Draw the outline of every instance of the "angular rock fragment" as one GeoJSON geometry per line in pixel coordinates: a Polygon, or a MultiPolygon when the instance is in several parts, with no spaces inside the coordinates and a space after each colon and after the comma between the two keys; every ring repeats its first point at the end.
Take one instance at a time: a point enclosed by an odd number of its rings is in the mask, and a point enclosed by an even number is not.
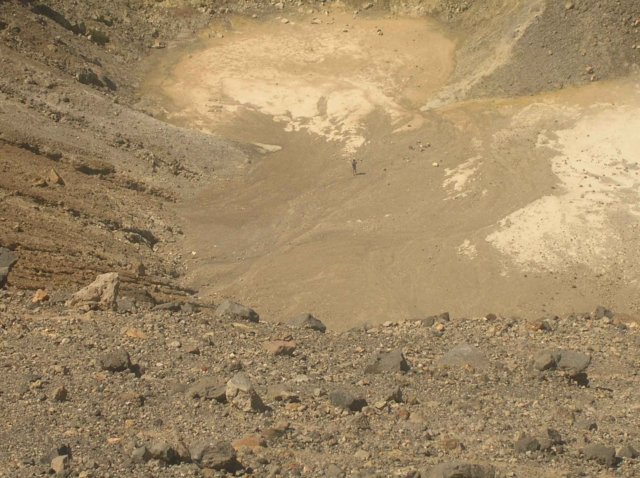
{"type": "Polygon", "coordinates": [[[190,386],[187,391],[187,395],[191,398],[197,398],[205,400],[214,400],[222,403],[226,403],[226,386],[224,382],[215,377],[206,377],[199,380],[190,386]]]}
{"type": "Polygon", "coordinates": [[[326,331],[326,327],[320,320],[316,318],[312,315],[307,313],[298,316],[289,321],[289,325],[295,327],[299,328],[315,330],[323,333],[326,331]]]}
{"type": "Polygon", "coordinates": [[[205,442],[196,444],[190,448],[191,458],[198,466],[205,469],[222,470],[232,473],[242,469],[242,465],[237,461],[236,452],[232,445],[228,442],[220,441],[222,442],[209,443],[205,442]]]}
{"type": "Polygon", "coordinates": [[[514,446],[516,452],[521,453],[534,452],[540,449],[540,442],[534,436],[524,435],[519,438],[516,442],[514,446]]]}
{"type": "Polygon", "coordinates": [[[608,467],[612,467],[616,466],[617,462],[616,453],[614,447],[607,447],[603,445],[599,444],[590,444],[585,447],[583,453],[585,459],[595,461],[599,463],[608,467]]]}
{"type": "Polygon", "coordinates": [[[565,372],[571,377],[575,377],[584,372],[590,364],[591,360],[590,356],[581,352],[564,349],[554,351],[542,351],[536,354],[533,361],[534,366],[538,371],[553,370],[560,370],[565,372]]]}
{"type": "Polygon", "coordinates": [[[119,277],[117,273],[106,273],[98,276],[94,282],[74,294],[66,303],[67,306],[75,307],[88,306],[93,308],[96,307],[104,310],[109,309],[114,310],[117,306],[117,301],[119,289],[119,277]]]}
{"type": "Polygon", "coordinates": [[[410,370],[410,367],[405,358],[401,350],[397,349],[389,352],[381,352],[377,354],[366,368],[364,373],[376,374],[390,372],[406,372],[410,370]]]}
{"type": "Polygon", "coordinates": [[[9,274],[13,265],[17,262],[18,258],[16,254],[12,251],[4,247],[0,247],[0,287],[4,287],[6,285],[9,274]]]}
{"type": "Polygon", "coordinates": [[[50,467],[51,472],[59,476],[63,476],[68,472],[69,468],[70,460],[68,455],[60,455],[55,457],[51,460],[50,467]]]}
{"type": "Polygon", "coordinates": [[[367,404],[366,399],[359,395],[357,395],[346,390],[335,390],[329,394],[329,399],[332,405],[341,408],[352,411],[361,411],[367,404]]]}
{"type": "Polygon", "coordinates": [[[259,315],[252,309],[229,300],[225,300],[216,308],[215,315],[218,318],[237,321],[242,320],[252,322],[259,322],[259,315]]]}
{"type": "Polygon", "coordinates": [[[178,464],[180,461],[179,455],[173,446],[163,440],[155,440],[146,447],[151,458],[156,459],[169,465],[178,464]]]}
{"type": "Polygon", "coordinates": [[[225,394],[228,402],[233,406],[245,412],[264,412],[267,408],[255,390],[248,376],[243,373],[237,373],[232,379],[227,382],[225,394]]]}
{"type": "Polygon", "coordinates": [[[118,372],[130,369],[132,366],[128,352],[123,349],[117,349],[106,353],[99,358],[100,367],[104,370],[112,372],[118,372]]]}
{"type": "Polygon", "coordinates": [[[627,458],[634,459],[640,456],[637,450],[632,446],[628,444],[622,447],[616,455],[623,458],[627,458]]]}

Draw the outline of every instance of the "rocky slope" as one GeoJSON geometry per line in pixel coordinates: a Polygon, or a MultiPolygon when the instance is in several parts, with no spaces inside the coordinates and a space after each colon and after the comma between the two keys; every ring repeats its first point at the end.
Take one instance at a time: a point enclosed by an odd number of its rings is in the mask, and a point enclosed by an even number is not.
{"type": "MultiPolygon", "coordinates": [[[[79,299],[65,305],[42,300],[34,304],[29,294],[2,291],[1,358],[2,477],[38,476],[55,472],[59,476],[101,477],[116,476],[281,476],[519,477],[638,476],[638,418],[638,322],[602,308],[589,313],[526,322],[514,317],[451,318],[446,314],[337,334],[306,315],[283,324],[263,323],[252,309],[226,302],[213,309],[179,301],[145,313],[115,313],[79,299]]],[[[102,307],[117,298],[105,287],[103,297],[102,307]]]]}

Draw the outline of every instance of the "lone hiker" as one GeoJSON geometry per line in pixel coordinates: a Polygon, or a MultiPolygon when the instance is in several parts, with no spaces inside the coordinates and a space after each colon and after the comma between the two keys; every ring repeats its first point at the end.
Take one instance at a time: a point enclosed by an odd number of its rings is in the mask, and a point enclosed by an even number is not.
{"type": "Polygon", "coordinates": [[[357,161],[354,157],[351,161],[352,170],[353,176],[357,175],[357,161]]]}

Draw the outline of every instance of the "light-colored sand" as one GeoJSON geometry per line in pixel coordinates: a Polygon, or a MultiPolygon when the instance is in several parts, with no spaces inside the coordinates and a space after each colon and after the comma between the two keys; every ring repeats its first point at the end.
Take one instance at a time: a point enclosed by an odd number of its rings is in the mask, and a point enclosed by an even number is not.
{"type": "Polygon", "coordinates": [[[391,20],[356,19],[346,14],[340,14],[313,25],[307,18],[296,24],[284,24],[274,18],[265,23],[237,18],[233,23],[233,29],[224,38],[211,40],[207,48],[195,52],[176,64],[169,79],[163,83],[161,91],[179,107],[171,113],[174,118],[185,117],[198,119],[198,125],[209,130],[231,121],[244,110],[253,110],[269,116],[283,125],[285,131],[305,130],[341,144],[344,156],[354,154],[366,141],[365,120],[375,110],[383,110],[398,127],[418,126],[411,105],[420,104],[445,82],[453,67],[452,56],[454,43],[443,35],[429,22],[406,18],[391,20]]]}
{"type": "MultiPolygon", "coordinates": [[[[515,122],[538,122],[542,116],[549,123],[562,116],[578,117],[577,122],[569,128],[553,132],[541,131],[537,147],[550,148],[557,153],[551,162],[552,171],[558,178],[557,192],[545,196],[501,219],[499,230],[487,236],[487,240],[523,267],[557,270],[573,264],[583,264],[598,273],[604,273],[622,259],[619,252],[626,247],[615,222],[622,217],[630,224],[638,223],[640,216],[640,98],[638,91],[630,88],[624,105],[597,104],[587,107],[572,107],[558,108],[557,104],[541,105],[525,110],[515,118],[515,122]]],[[[635,255],[625,260],[631,260],[630,269],[640,270],[640,259],[635,255]]]]}

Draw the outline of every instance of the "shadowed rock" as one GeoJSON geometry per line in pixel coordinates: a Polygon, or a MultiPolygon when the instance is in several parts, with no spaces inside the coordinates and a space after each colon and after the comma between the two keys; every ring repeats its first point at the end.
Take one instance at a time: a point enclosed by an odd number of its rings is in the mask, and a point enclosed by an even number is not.
{"type": "Polygon", "coordinates": [[[230,320],[242,320],[252,322],[259,322],[259,316],[253,309],[231,301],[229,300],[225,300],[216,308],[215,315],[216,317],[230,320]]]}
{"type": "Polygon", "coordinates": [[[365,373],[377,374],[387,372],[406,372],[410,370],[410,367],[401,351],[402,350],[394,350],[390,352],[379,352],[374,358],[371,364],[366,367],[365,373]]]}
{"type": "Polygon", "coordinates": [[[315,330],[323,333],[326,331],[326,327],[320,320],[316,318],[312,315],[307,313],[296,317],[289,322],[289,325],[295,327],[315,330]]]}

